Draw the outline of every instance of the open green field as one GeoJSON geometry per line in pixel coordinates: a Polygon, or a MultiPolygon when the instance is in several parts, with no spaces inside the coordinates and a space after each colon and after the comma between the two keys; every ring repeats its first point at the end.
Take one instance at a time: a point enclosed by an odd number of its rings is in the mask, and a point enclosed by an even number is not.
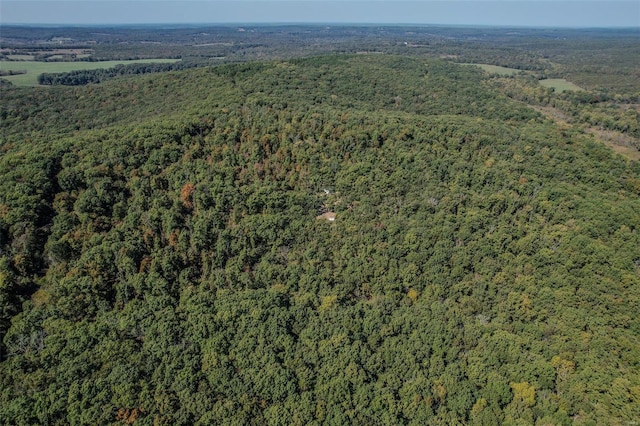
{"type": "Polygon", "coordinates": [[[180,61],[177,59],[147,59],[143,60],[110,61],[88,62],[48,62],[26,61],[0,61],[0,70],[5,71],[16,71],[27,70],[26,74],[23,74],[3,77],[17,86],[38,86],[38,76],[43,73],[59,73],[80,70],[85,70],[105,68],[110,68],[120,64],[126,65],[137,63],[168,63],[180,61]]]}
{"type": "Polygon", "coordinates": [[[580,91],[585,90],[580,87],[564,79],[544,79],[539,81],[539,84],[545,87],[553,88],[556,92],[561,93],[565,91],[580,91]]]}
{"type": "Polygon", "coordinates": [[[513,75],[521,72],[521,70],[499,66],[487,64],[471,63],[465,63],[462,65],[471,65],[479,67],[488,73],[494,74],[505,75],[513,75]]]}
{"type": "Polygon", "coordinates": [[[35,58],[34,55],[26,54],[16,54],[12,55],[8,55],[8,59],[9,59],[13,61],[29,61],[34,59],[35,58]]]}

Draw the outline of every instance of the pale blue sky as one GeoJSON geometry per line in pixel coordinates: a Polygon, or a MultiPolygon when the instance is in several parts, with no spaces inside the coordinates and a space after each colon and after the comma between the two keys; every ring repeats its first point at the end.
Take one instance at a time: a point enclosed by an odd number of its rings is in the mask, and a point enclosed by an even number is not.
{"type": "Polygon", "coordinates": [[[534,1],[518,0],[444,0],[437,1],[419,0],[408,1],[372,0],[325,1],[321,0],[294,0],[284,1],[262,0],[204,0],[198,1],[158,0],[154,1],[142,0],[73,0],[69,1],[49,0],[0,0],[0,24],[84,24],[217,23],[376,23],[399,24],[482,25],[568,27],[640,27],[640,0],[568,0],[563,1],[543,0],[534,1]]]}

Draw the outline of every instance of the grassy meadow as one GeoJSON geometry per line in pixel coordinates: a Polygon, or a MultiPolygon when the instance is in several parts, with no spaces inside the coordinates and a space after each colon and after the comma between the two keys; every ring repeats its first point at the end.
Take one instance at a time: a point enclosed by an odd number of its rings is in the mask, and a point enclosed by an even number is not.
{"type": "Polygon", "coordinates": [[[74,62],[49,62],[27,61],[0,61],[0,70],[5,71],[26,71],[26,74],[21,74],[3,77],[17,86],[38,86],[38,76],[43,73],[59,73],[80,70],[86,70],[106,68],[110,68],[120,64],[125,65],[137,63],[164,63],[177,62],[177,59],[145,59],[143,60],[107,61],[89,62],[78,61],[74,62]]]}
{"type": "Polygon", "coordinates": [[[539,80],[539,84],[545,87],[552,88],[557,92],[560,93],[567,91],[580,91],[585,90],[580,87],[564,79],[542,79],[544,80],[539,80]]]}

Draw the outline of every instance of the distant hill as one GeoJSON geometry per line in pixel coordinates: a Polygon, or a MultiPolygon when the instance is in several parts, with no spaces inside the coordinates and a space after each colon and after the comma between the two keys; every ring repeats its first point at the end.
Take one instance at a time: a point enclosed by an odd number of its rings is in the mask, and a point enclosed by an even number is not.
{"type": "Polygon", "coordinates": [[[0,330],[3,340],[0,362],[0,424],[515,424],[626,424],[640,419],[640,164],[618,156],[576,126],[558,124],[517,99],[477,68],[437,60],[378,54],[322,57],[230,65],[116,79],[97,86],[38,88],[0,87],[0,330]],[[335,221],[315,219],[330,211],[335,221]]]}

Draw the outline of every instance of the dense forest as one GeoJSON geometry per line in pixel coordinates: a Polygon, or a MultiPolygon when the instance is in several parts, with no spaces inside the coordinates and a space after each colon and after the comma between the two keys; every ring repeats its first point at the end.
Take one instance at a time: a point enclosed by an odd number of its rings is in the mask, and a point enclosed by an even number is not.
{"type": "Polygon", "coordinates": [[[588,132],[589,119],[601,110],[613,130],[636,142],[638,125],[633,90],[603,91],[557,94],[536,85],[531,77],[493,77],[474,67],[416,55],[354,54],[232,64],[145,75],[128,75],[89,86],[30,88],[0,86],[0,351],[0,423],[10,425],[51,424],[257,424],[628,425],[640,419],[640,164],[615,154],[588,132]],[[574,121],[560,123],[530,105],[564,111],[574,121]]]}

